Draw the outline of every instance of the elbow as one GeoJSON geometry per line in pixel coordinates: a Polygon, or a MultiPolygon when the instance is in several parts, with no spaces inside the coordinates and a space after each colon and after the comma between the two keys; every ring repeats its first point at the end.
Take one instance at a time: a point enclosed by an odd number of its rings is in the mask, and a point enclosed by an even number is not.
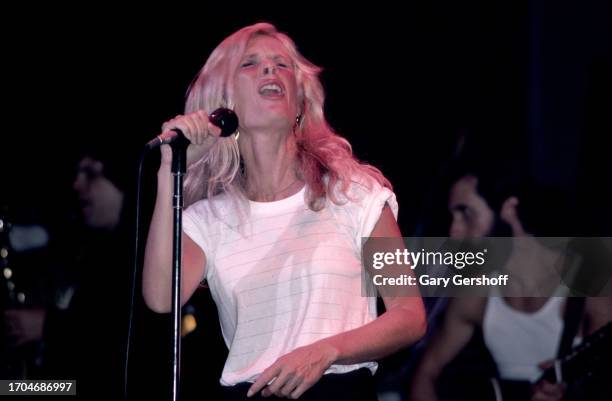
{"type": "Polygon", "coordinates": [[[426,334],[427,332],[427,324],[426,319],[423,319],[419,324],[416,329],[415,336],[413,342],[415,343],[422,339],[426,334]]]}
{"type": "MultiPolygon", "coordinates": [[[[393,309],[392,313],[396,322],[394,335],[398,342],[399,348],[404,348],[412,345],[421,339],[427,333],[427,322],[425,310],[419,298],[419,303],[411,302],[407,305],[403,305],[393,309]]],[[[391,312],[389,309],[387,312],[391,312]]]]}
{"type": "Polygon", "coordinates": [[[414,323],[415,331],[415,335],[414,342],[418,341],[425,336],[425,335],[427,331],[427,323],[426,314],[424,308],[423,308],[418,313],[414,323]]]}
{"type": "Polygon", "coordinates": [[[143,296],[146,306],[152,311],[156,313],[162,314],[171,312],[171,307],[169,303],[163,301],[162,297],[156,295],[151,293],[145,289],[143,289],[143,296]]]}
{"type": "Polygon", "coordinates": [[[146,302],[147,305],[150,310],[156,313],[161,314],[166,314],[171,312],[171,309],[162,305],[146,302]]]}
{"type": "MultiPolygon", "coordinates": [[[[161,314],[171,313],[173,308],[172,300],[170,296],[164,296],[155,291],[149,291],[145,288],[143,288],[143,296],[145,303],[148,308],[154,312],[161,314]]],[[[181,298],[180,307],[182,308],[186,303],[190,296],[186,296],[183,292],[183,296],[181,298]]]]}
{"type": "Polygon", "coordinates": [[[417,342],[424,337],[427,331],[427,322],[425,310],[422,306],[417,308],[411,308],[405,311],[406,315],[405,319],[406,323],[405,333],[409,333],[404,337],[406,342],[405,346],[410,346],[417,342]]]}

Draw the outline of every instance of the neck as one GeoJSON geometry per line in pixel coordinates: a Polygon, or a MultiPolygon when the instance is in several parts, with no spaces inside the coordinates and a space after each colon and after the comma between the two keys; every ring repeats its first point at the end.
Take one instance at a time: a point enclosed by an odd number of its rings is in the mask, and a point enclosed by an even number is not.
{"type": "Polygon", "coordinates": [[[244,161],[246,176],[246,189],[248,198],[255,201],[272,201],[282,199],[296,192],[302,187],[302,181],[296,172],[297,152],[295,141],[290,131],[253,131],[242,132],[240,140],[240,151],[244,161]]]}
{"type": "Polygon", "coordinates": [[[123,208],[123,201],[124,197],[123,193],[119,192],[109,200],[108,208],[103,212],[105,213],[103,221],[102,228],[108,231],[112,231],[117,228],[121,220],[121,216],[123,208]]]}
{"type": "Polygon", "coordinates": [[[529,294],[547,294],[555,289],[558,284],[559,275],[555,268],[555,264],[558,260],[559,254],[541,244],[538,240],[531,236],[527,235],[513,238],[513,248],[510,257],[506,266],[506,270],[510,271],[515,279],[520,281],[522,286],[526,288],[531,288],[529,294]]]}

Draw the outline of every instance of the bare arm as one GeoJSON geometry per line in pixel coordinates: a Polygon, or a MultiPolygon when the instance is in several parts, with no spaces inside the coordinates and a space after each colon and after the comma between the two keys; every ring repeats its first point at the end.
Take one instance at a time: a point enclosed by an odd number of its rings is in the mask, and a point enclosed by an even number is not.
{"type": "MultiPolygon", "coordinates": [[[[168,313],[171,309],[172,252],[172,235],[173,231],[172,208],[172,198],[171,151],[168,145],[163,145],[162,150],[162,161],[158,174],[158,185],[156,202],[145,250],[143,276],[143,294],[146,304],[154,311],[160,313],[168,313]]],[[[187,235],[182,234],[182,265],[181,304],[185,303],[191,296],[204,276],[205,270],[205,254],[187,235]]]]}
{"type": "Polygon", "coordinates": [[[486,298],[455,298],[450,301],[442,326],[434,335],[425,352],[415,374],[411,391],[411,401],[428,401],[437,400],[435,389],[435,383],[444,367],[464,348],[471,338],[475,328],[481,323],[486,298]]]}
{"type": "MultiPolygon", "coordinates": [[[[356,329],[322,340],[337,350],[337,354],[334,363],[339,364],[351,364],[380,359],[418,341],[424,334],[426,330],[426,321],[424,308],[420,296],[393,296],[383,294],[382,297],[385,304],[386,312],[370,323],[356,329]]],[[[380,218],[370,236],[382,238],[396,238],[401,239],[401,234],[398,226],[389,207],[385,206],[380,218]]],[[[397,244],[403,245],[400,239],[397,244]]],[[[407,273],[406,269],[402,269],[403,273],[407,273]]]]}
{"type": "MultiPolygon", "coordinates": [[[[158,185],[156,202],[145,250],[143,274],[143,294],[146,304],[154,311],[165,314],[171,310],[172,252],[172,235],[173,231],[172,210],[172,177],[171,170],[172,152],[169,145],[162,145],[161,150],[162,155],[160,168],[158,172],[158,185]]],[[[187,150],[187,164],[191,164],[203,155],[220,133],[220,129],[212,125],[208,120],[207,114],[203,111],[198,111],[185,116],[178,116],[162,125],[162,133],[174,128],[179,128],[191,142],[187,150]]],[[[206,260],[205,255],[201,248],[186,235],[182,234],[182,243],[181,305],[185,303],[195,291],[204,276],[206,260]]]]}
{"type": "Polygon", "coordinates": [[[612,299],[609,297],[592,297],[590,298],[586,298],[585,303],[585,310],[583,322],[583,330],[587,335],[596,331],[612,320],[612,299]]]}

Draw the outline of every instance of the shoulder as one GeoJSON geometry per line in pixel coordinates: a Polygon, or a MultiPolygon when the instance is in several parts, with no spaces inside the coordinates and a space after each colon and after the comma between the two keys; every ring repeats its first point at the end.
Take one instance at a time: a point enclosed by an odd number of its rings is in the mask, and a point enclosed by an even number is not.
{"type": "Polygon", "coordinates": [[[488,298],[486,297],[456,297],[451,300],[449,304],[447,313],[458,319],[476,326],[480,326],[483,320],[488,298]]]}
{"type": "Polygon", "coordinates": [[[240,216],[235,207],[236,203],[231,196],[223,195],[218,195],[211,199],[203,199],[196,202],[187,207],[183,213],[183,232],[187,234],[208,255],[212,255],[223,240],[229,233],[234,231],[240,225],[240,216]]]}
{"type": "Polygon", "coordinates": [[[226,194],[220,194],[211,199],[203,199],[196,202],[186,208],[183,214],[183,224],[184,230],[189,234],[194,234],[195,230],[204,238],[214,238],[219,239],[229,230],[231,231],[240,226],[244,221],[246,214],[244,206],[240,204],[240,200],[226,194]]]}
{"type": "Polygon", "coordinates": [[[584,315],[589,333],[593,332],[612,320],[612,298],[608,297],[587,297],[585,300],[584,315]]]}
{"type": "Polygon", "coordinates": [[[378,201],[382,202],[383,206],[385,202],[389,201],[389,205],[396,215],[397,204],[395,199],[395,195],[391,189],[382,185],[378,181],[371,177],[364,175],[352,175],[349,180],[340,180],[330,187],[330,200],[334,203],[345,205],[354,205],[360,207],[367,207],[370,203],[378,201]]]}
{"type": "Polygon", "coordinates": [[[350,180],[346,181],[339,181],[330,185],[330,189],[326,205],[337,217],[349,221],[351,226],[355,229],[354,233],[356,238],[369,237],[380,218],[386,205],[390,208],[394,219],[397,220],[398,210],[398,206],[395,195],[389,188],[385,187],[374,179],[366,176],[352,176],[350,180]]]}
{"type": "Polygon", "coordinates": [[[361,197],[382,190],[384,187],[375,179],[364,174],[353,174],[347,179],[337,181],[331,190],[338,194],[361,197]]]}
{"type": "Polygon", "coordinates": [[[210,222],[215,219],[221,219],[231,213],[232,202],[230,196],[226,194],[220,194],[211,199],[202,199],[188,206],[185,210],[185,214],[193,218],[210,222]]]}

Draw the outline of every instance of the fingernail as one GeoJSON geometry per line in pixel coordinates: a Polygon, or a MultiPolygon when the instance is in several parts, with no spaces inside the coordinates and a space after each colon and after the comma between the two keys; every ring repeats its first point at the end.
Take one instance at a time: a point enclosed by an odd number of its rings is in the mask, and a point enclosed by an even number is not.
{"type": "Polygon", "coordinates": [[[253,394],[252,390],[250,388],[247,393],[247,397],[251,397],[253,394]]]}

